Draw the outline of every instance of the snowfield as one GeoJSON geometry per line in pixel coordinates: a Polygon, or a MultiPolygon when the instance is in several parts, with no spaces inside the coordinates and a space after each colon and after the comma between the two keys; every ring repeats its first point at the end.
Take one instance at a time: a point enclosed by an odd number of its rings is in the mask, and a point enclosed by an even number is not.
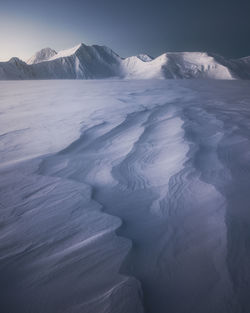
{"type": "MultiPolygon", "coordinates": [[[[114,80],[1,81],[0,86],[0,226],[0,311],[15,313],[189,313],[250,313],[249,285],[250,281],[250,192],[250,81],[178,80],[114,80]]],[[[138,59],[130,59],[131,64],[143,62],[138,59]]]]}

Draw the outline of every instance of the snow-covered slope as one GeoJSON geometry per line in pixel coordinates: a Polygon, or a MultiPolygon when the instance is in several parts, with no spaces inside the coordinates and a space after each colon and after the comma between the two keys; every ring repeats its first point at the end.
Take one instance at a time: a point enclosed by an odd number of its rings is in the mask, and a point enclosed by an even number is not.
{"type": "Polygon", "coordinates": [[[38,52],[25,63],[15,58],[18,65],[13,66],[12,61],[0,63],[0,79],[95,79],[116,77],[130,79],[153,79],[151,78],[164,79],[202,78],[209,79],[250,79],[250,57],[234,60],[228,60],[218,55],[201,52],[187,52],[165,53],[155,59],[146,54],[142,54],[126,58],[122,58],[109,48],[105,46],[100,46],[96,45],[90,46],[80,44],[70,49],[57,52],[49,48],[45,48],[38,52]]]}
{"type": "Polygon", "coordinates": [[[227,67],[221,64],[212,56],[207,53],[197,52],[183,52],[179,53],[166,53],[167,60],[167,64],[163,66],[164,76],[167,78],[199,78],[222,79],[233,79],[234,76],[227,67]]]}
{"type": "Polygon", "coordinates": [[[35,55],[34,55],[25,62],[28,64],[34,64],[39,63],[45,61],[46,61],[57,54],[58,53],[54,50],[50,48],[45,48],[35,53],[35,55]]]}
{"type": "Polygon", "coordinates": [[[153,60],[154,58],[150,56],[147,54],[139,54],[137,57],[143,61],[145,62],[149,62],[153,60]]]}
{"type": "Polygon", "coordinates": [[[57,54],[50,57],[49,60],[54,60],[60,58],[69,57],[76,53],[78,49],[80,49],[82,44],[80,44],[72,48],[59,51],[57,54]]]}
{"type": "Polygon", "coordinates": [[[234,76],[227,67],[221,64],[212,56],[206,53],[196,52],[182,52],[180,53],[167,53],[160,56],[158,58],[145,61],[141,58],[136,56],[127,58],[122,61],[123,74],[128,78],[135,78],[139,79],[152,78],[199,78],[222,79],[233,79],[234,76]]]}
{"type": "Polygon", "coordinates": [[[243,57],[245,58],[235,59],[237,60],[232,60],[230,64],[228,65],[232,70],[233,71],[237,73],[238,78],[245,79],[250,79],[250,57],[243,57]]]}
{"type": "Polygon", "coordinates": [[[143,61],[140,57],[136,56],[129,57],[121,61],[122,74],[125,78],[140,79],[148,79],[155,78],[162,79],[164,78],[163,69],[163,65],[165,65],[167,61],[166,57],[167,56],[163,55],[157,58],[150,61],[143,61]]]}

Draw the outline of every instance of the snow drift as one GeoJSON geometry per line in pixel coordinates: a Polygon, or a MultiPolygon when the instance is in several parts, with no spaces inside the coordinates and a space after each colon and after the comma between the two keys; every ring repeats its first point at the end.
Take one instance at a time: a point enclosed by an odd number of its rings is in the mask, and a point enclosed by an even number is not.
{"type": "Polygon", "coordinates": [[[45,81],[6,81],[0,83],[0,156],[0,214],[0,304],[1,312],[22,313],[167,313],[197,313],[250,313],[249,285],[250,281],[250,251],[249,247],[250,219],[249,205],[250,201],[250,90],[248,81],[147,80],[45,81]]]}

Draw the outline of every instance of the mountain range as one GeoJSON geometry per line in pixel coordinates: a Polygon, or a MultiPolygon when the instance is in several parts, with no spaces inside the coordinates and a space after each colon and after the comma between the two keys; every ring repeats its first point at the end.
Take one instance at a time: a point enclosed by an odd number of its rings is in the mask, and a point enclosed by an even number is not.
{"type": "Polygon", "coordinates": [[[164,53],[158,57],[154,58],[146,54],[142,54],[125,58],[121,57],[108,47],[96,45],[90,46],[81,43],[75,47],[57,52],[50,48],[45,48],[35,54],[25,62],[15,57],[6,62],[0,62],[0,80],[7,80],[36,79],[91,79],[114,78],[137,79],[174,79],[193,78],[216,79],[250,79],[250,57],[235,59],[228,59],[216,54],[204,52],[178,52],[164,53]]]}

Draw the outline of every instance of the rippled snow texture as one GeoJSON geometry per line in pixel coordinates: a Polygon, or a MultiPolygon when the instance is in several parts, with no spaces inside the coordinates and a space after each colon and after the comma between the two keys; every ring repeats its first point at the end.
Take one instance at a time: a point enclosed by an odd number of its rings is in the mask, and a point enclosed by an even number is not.
{"type": "Polygon", "coordinates": [[[137,312],[162,313],[250,313],[250,210],[250,86],[248,81],[164,81],[154,80],[134,81],[104,80],[100,81],[38,81],[0,82],[0,89],[0,311],[15,313],[133,313],[137,312]]]}

